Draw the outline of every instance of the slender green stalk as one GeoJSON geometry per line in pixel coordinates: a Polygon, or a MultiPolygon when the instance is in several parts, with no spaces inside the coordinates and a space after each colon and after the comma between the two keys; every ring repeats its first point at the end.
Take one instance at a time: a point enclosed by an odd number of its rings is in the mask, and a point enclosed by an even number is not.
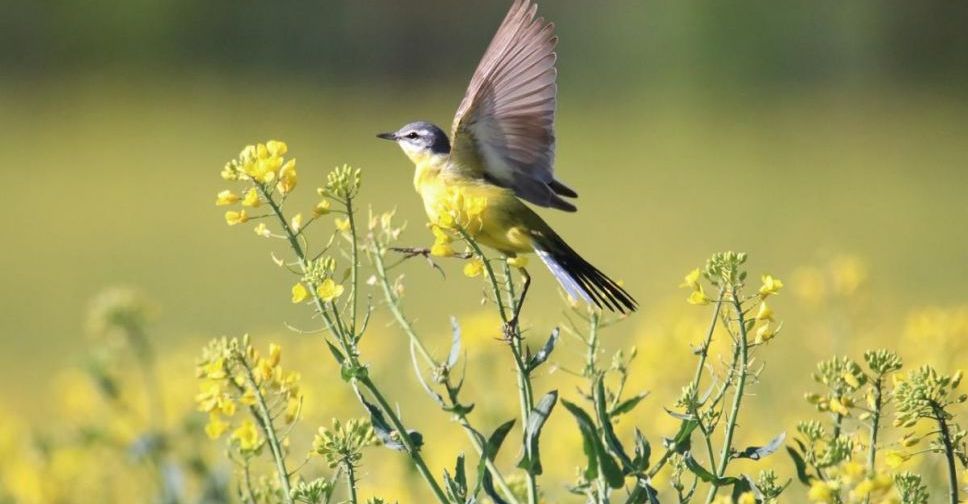
{"type": "Polygon", "coordinates": [[[357,484],[354,465],[351,462],[347,461],[342,465],[346,471],[347,492],[348,494],[350,504],[358,504],[357,489],[357,484]]]}
{"type": "Polygon", "coordinates": [[[352,262],[351,269],[351,281],[352,285],[351,300],[351,316],[350,327],[351,337],[355,339],[361,336],[356,333],[357,329],[358,289],[359,259],[359,252],[357,240],[357,233],[354,212],[352,204],[352,198],[347,198],[345,202],[347,217],[350,229],[351,243],[352,248],[351,257],[352,262]]]}
{"type": "MultiPolygon", "coordinates": [[[[412,442],[404,425],[390,404],[369,377],[364,375],[355,377],[353,383],[354,389],[359,383],[376,399],[384,413],[399,435],[401,441],[414,464],[431,489],[438,501],[444,504],[449,503],[446,495],[427,466],[422,456],[412,442]]],[[[337,325],[333,324],[327,312],[325,304],[316,291],[316,286],[312,285],[312,299],[317,310],[326,321],[331,332],[342,346],[347,358],[354,367],[361,367],[355,347],[355,336],[347,334],[341,326],[338,311],[333,305],[333,314],[337,325]]],[[[256,186],[276,216],[288,240],[302,271],[307,271],[309,264],[304,250],[298,239],[297,235],[286,220],[279,206],[262,184],[257,183],[256,186]]],[[[353,296],[359,295],[354,286],[353,296]]]]}
{"type": "Polygon", "coordinates": [[[958,504],[958,488],[957,473],[955,463],[954,447],[946,417],[945,411],[939,405],[932,405],[935,420],[939,423],[939,433],[944,447],[947,473],[949,485],[949,504],[958,504]]]}
{"type": "Polygon", "coordinates": [[[256,400],[256,406],[261,426],[266,438],[275,463],[281,491],[283,492],[283,501],[288,504],[292,504],[291,491],[289,478],[290,474],[287,470],[281,444],[276,434],[271,415],[264,396],[260,390],[250,366],[242,360],[241,365],[245,373],[246,381],[254,393],[256,400]]]}
{"type": "Polygon", "coordinates": [[[868,474],[872,476],[875,474],[877,443],[880,425],[880,418],[882,406],[882,377],[878,375],[873,385],[873,411],[871,411],[871,420],[867,466],[868,474]]]}
{"type": "MultiPolygon", "coordinates": [[[[437,369],[439,365],[427,349],[422,340],[417,334],[412,324],[405,316],[399,306],[399,300],[393,292],[382,256],[375,243],[370,255],[377,272],[377,277],[382,288],[387,304],[397,323],[431,368],[437,369]]],[[[498,487],[508,501],[514,504],[519,503],[507,483],[503,475],[491,459],[487,457],[485,464],[495,481],[498,487]]],[[[480,456],[484,456],[484,447],[475,433],[476,432],[465,413],[461,412],[456,414],[458,422],[464,430],[475,449],[480,456]]],[[[450,398],[453,406],[457,404],[456,398],[450,398]]]]}
{"type": "MultiPolygon", "coordinates": [[[[706,334],[705,338],[700,349],[699,358],[694,374],[692,384],[695,390],[699,390],[700,381],[701,381],[713,335],[718,322],[722,306],[726,287],[724,285],[720,291],[706,334]]],[[[674,451],[673,449],[666,449],[664,453],[648,472],[648,477],[654,478],[657,474],[668,461],[674,451]]],[[[711,465],[715,466],[715,460],[710,437],[706,433],[704,428],[704,434],[711,465]]]]}
{"type": "MultiPolygon", "coordinates": [[[[522,422],[522,429],[526,428],[529,415],[533,408],[533,389],[526,363],[522,356],[522,351],[520,330],[517,323],[511,324],[512,319],[502,299],[501,291],[494,270],[487,257],[473,238],[462,227],[457,227],[458,232],[474,253],[483,263],[497,304],[499,313],[506,328],[510,329],[508,336],[510,340],[509,344],[516,366],[518,388],[522,422]]],[[[529,504],[538,504],[538,489],[536,477],[531,471],[525,471],[527,483],[529,504]]],[[[508,306],[513,314],[518,311],[514,298],[513,283],[509,265],[504,261],[505,266],[506,286],[511,301],[508,306]]]]}
{"type": "MultiPolygon", "coordinates": [[[[738,345],[739,353],[738,372],[737,381],[730,413],[727,420],[725,436],[720,456],[719,469],[716,473],[717,477],[721,477],[725,474],[726,468],[731,459],[732,443],[748,376],[749,351],[745,316],[738,295],[737,289],[734,285],[731,289],[731,299],[736,316],[739,329],[738,345]]],[[[707,498],[707,504],[712,502],[720,487],[713,485],[710,489],[707,498]]]]}

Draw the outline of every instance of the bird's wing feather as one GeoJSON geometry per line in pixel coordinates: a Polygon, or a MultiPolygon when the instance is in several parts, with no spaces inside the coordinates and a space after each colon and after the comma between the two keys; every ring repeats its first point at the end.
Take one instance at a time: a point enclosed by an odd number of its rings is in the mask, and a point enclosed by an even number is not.
{"type": "Polygon", "coordinates": [[[574,192],[555,179],[553,171],[555,140],[553,127],[556,107],[557,77],[555,48],[557,41],[553,25],[535,17],[537,6],[529,0],[516,0],[495,35],[476,70],[454,120],[452,131],[453,144],[451,169],[460,171],[465,175],[482,178],[511,189],[520,197],[537,205],[574,210],[574,206],[557,195],[576,196],[574,192]]]}

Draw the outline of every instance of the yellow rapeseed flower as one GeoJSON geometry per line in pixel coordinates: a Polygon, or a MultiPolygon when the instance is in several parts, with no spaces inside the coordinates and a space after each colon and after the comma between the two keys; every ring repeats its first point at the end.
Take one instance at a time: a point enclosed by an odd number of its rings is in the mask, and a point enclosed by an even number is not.
{"type": "Polygon", "coordinates": [[[829,407],[830,411],[834,412],[844,416],[850,416],[850,412],[842,399],[843,398],[833,398],[830,402],[829,407]]]}
{"type": "Polygon", "coordinates": [[[701,290],[701,286],[699,282],[701,275],[700,269],[696,268],[685,275],[683,283],[678,287],[688,287],[694,291],[698,291],[701,290]]]}
{"type": "Polygon", "coordinates": [[[774,338],[777,333],[779,329],[779,326],[774,327],[770,322],[758,327],[755,338],[755,343],[759,344],[767,342],[774,338]]]}
{"type": "Polygon", "coordinates": [[[255,450],[260,446],[261,442],[260,436],[254,423],[249,419],[245,419],[239,427],[233,431],[231,437],[233,441],[237,442],[241,451],[246,452],[250,452],[255,450]]]}
{"type": "Polygon", "coordinates": [[[759,295],[764,298],[770,295],[777,294],[783,286],[783,282],[771,275],[768,274],[761,277],[762,285],[759,290],[759,295]]]}
{"type": "Polygon", "coordinates": [[[226,222],[229,226],[233,226],[239,224],[246,223],[249,219],[244,209],[239,211],[227,211],[225,214],[225,218],[226,222]]]}
{"type": "Polygon", "coordinates": [[[350,229],[350,223],[348,218],[335,218],[334,223],[336,229],[342,232],[348,232],[350,229]]]}
{"type": "Polygon", "coordinates": [[[217,439],[227,430],[229,426],[228,422],[225,422],[218,413],[212,412],[209,416],[209,420],[205,427],[205,432],[210,439],[217,439]]]}
{"type": "Polygon", "coordinates": [[[754,493],[750,491],[742,493],[736,501],[736,504],[758,504],[754,493]]]}
{"type": "Polygon", "coordinates": [[[270,343],[269,350],[269,356],[268,361],[272,367],[278,366],[281,360],[281,352],[282,350],[280,345],[274,343],[270,343]]]}
{"type": "Polygon", "coordinates": [[[341,296],[344,291],[344,287],[338,284],[331,278],[326,278],[317,288],[317,293],[323,302],[329,302],[341,296]]]}
{"type": "Polygon", "coordinates": [[[223,190],[217,194],[216,206],[225,206],[233,204],[239,201],[240,197],[236,194],[230,190],[223,190]]]}
{"type": "Polygon", "coordinates": [[[466,263],[463,269],[464,275],[470,278],[474,278],[480,276],[484,270],[484,264],[482,260],[478,258],[474,258],[466,263]]]}
{"type": "Polygon", "coordinates": [[[856,389],[860,387],[860,384],[856,377],[850,372],[845,372],[842,376],[845,383],[853,389],[856,389]]]}
{"type": "Polygon", "coordinates": [[[694,305],[704,305],[710,303],[712,300],[707,296],[705,294],[701,286],[700,286],[698,290],[691,292],[687,299],[687,303],[694,305]]]}
{"type": "Polygon", "coordinates": [[[291,218],[290,225],[293,231],[297,232],[301,229],[302,225],[302,215],[303,214],[299,213],[291,218]]]}
{"type": "Polygon", "coordinates": [[[834,502],[834,491],[836,488],[832,488],[832,483],[828,483],[821,480],[813,480],[808,493],[808,499],[813,503],[818,503],[826,504],[834,502]]]}
{"type": "Polygon", "coordinates": [[[242,201],[243,206],[255,208],[261,206],[261,199],[258,192],[255,188],[250,188],[246,193],[242,201]]]}
{"type": "Polygon", "coordinates": [[[286,154],[288,150],[288,147],[286,143],[282,141],[272,140],[268,140],[265,145],[267,150],[270,155],[275,156],[282,156],[286,154]]]}
{"type": "Polygon", "coordinates": [[[296,187],[298,179],[295,167],[295,159],[290,159],[284,164],[280,170],[276,188],[283,194],[288,194],[296,187]]]}
{"type": "Polygon", "coordinates": [[[755,319],[758,321],[763,321],[765,320],[772,321],[774,313],[772,309],[768,306],[766,302],[761,302],[757,313],[755,319]]]}
{"type": "Polygon", "coordinates": [[[265,223],[259,223],[254,229],[254,231],[258,236],[268,238],[272,236],[271,231],[265,223]]]}
{"type": "Polygon", "coordinates": [[[891,469],[896,469],[900,466],[912,457],[908,453],[897,450],[890,450],[885,456],[885,462],[891,469]]]}
{"type": "Polygon", "coordinates": [[[315,206],[313,210],[314,215],[318,217],[330,213],[331,206],[331,202],[325,198],[315,206]]]}
{"type": "Polygon", "coordinates": [[[306,300],[308,296],[308,291],[302,283],[298,283],[293,285],[291,291],[291,298],[293,303],[300,303],[306,300]]]}

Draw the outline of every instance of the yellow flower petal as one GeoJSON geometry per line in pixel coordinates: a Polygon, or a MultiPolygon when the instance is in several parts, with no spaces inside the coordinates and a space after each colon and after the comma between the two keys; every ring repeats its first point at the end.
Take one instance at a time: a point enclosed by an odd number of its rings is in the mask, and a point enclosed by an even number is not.
{"type": "Polygon", "coordinates": [[[293,286],[291,290],[292,298],[291,298],[293,303],[300,303],[304,301],[308,296],[308,291],[302,283],[298,283],[293,286]]]}
{"type": "Polygon", "coordinates": [[[761,302],[755,319],[758,321],[768,320],[772,322],[774,314],[773,311],[765,302],[761,302]]]}
{"type": "Polygon", "coordinates": [[[470,278],[474,278],[480,276],[484,269],[484,263],[479,259],[475,258],[464,265],[463,271],[464,275],[470,278]]]}
{"type": "Polygon", "coordinates": [[[695,291],[699,291],[701,287],[700,286],[699,282],[701,275],[700,269],[696,268],[688,273],[684,278],[684,280],[680,287],[688,287],[695,291]]]}
{"type": "Polygon", "coordinates": [[[769,274],[761,276],[762,285],[759,290],[759,295],[764,298],[770,295],[777,294],[783,286],[783,282],[769,274]]]}
{"type": "Polygon", "coordinates": [[[270,155],[275,156],[282,156],[287,153],[288,147],[286,143],[281,141],[273,140],[268,140],[265,145],[266,149],[270,155]]]}
{"type": "Polygon", "coordinates": [[[687,299],[687,303],[694,305],[704,305],[709,303],[713,300],[707,297],[700,286],[698,290],[691,292],[687,299]]]}
{"type": "Polygon", "coordinates": [[[224,190],[218,193],[216,201],[216,206],[224,206],[233,204],[239,201],[240,197],[236,194],[229,190],[224,190]]]}
{"type": "Polygon", "coordinates": [[[244,223],[248,221],[248,217],[244,209],[239,211],[227,211],[225,214],[225,218],[226,222],[229,226],[233,226],[239,224],[244,223]]]}
{"type": "Polygon", "coordinates": [[[348,232],[350,229],[350,223],[348,218],[336,218],[334,222],[336,229],[342,232],[348,232]]]}
{"type": "Polygon", "coordinates": [[[242,201],[243,206],[255,208],[261,206],[261,199],[256,189],[251,187],[246,193],[242,201]]]}
{"type": "Polygon", "coordinates": [[[205,431],[210,439],[217,439],[229,428],[229,424],[220,418],[222,417],[216,413],[209,414],[209,420],[205,427],[205,431]]]}
{"type": "Polygon", "coordinates": [[[265,223],[259,223],[254,229],[255,234],[262,237],[267,237],[265,238],[271,237],[272,233],[271,232],[265,223]]]}
{"type": "Polygon", "coordinates": [[[344,293],[344,286],[335,283],[335,281],[330,278],[326,278],[317,288],[317,293],[323,302],[330,302],[339,297],[344,293]]]}
{"type": "Polygon", "coordinates": [[[324,199],[317,204],[314,208],[313,212],[317,217],[325,215],[330,213],[331,203],[328,199],[324,199]]]}

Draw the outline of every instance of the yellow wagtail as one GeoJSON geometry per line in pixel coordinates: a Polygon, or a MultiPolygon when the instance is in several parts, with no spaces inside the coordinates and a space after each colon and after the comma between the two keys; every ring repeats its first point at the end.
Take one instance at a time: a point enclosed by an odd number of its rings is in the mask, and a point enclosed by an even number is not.
{"type": "MultiPolygon", "coordinates": [[[[623,313],[636,310],[636,301],[623,288],[579,255],[539,216],[518,197],[539,206],[574,212],[577,208],[564,198],[575,198],[578,194],[555,178],[553,170],[555,140],[553,127],[556,105],[556,37],[553,24],[536,17],[537,6],[529,0],[515,0],[478,66],[453,121],[452,134],[453,144],[438,126],[424,121],[409,123],[395,132],[379,134],[380,138],[395,141],[416,166],[414,182],[431,222],[437,222],[441,204],[451,191],[458,190],[466,197],[487,199],[481,218],[481,229],[473,235],[477,241],[510,257],[525,253],[536,252],[570,297],[623,313]]],[[[522,267],[526,290],[530,278],[522,267]]]]}

